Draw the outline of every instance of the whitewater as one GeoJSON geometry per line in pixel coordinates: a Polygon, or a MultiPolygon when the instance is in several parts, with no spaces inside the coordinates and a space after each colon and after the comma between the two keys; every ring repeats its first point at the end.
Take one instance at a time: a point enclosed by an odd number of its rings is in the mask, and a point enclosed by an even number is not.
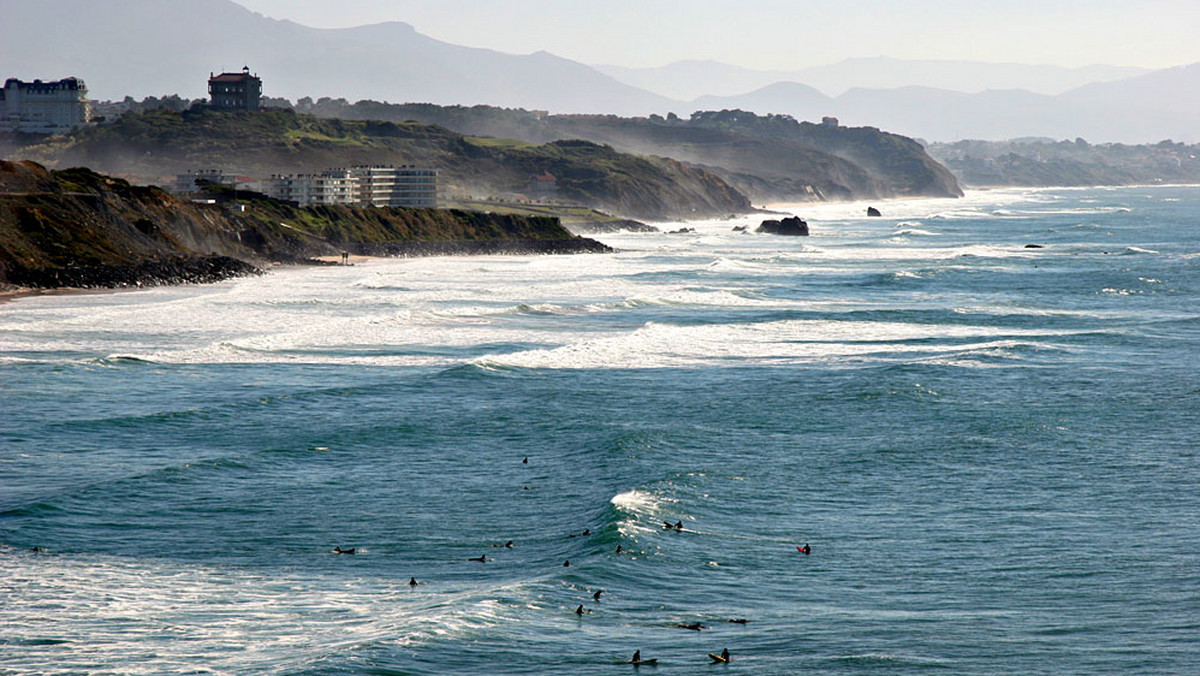
{"type": "Polygon", "coordinates": [[[695,231],[598,235],[617,254],[368,259],[351,266],[291,267],[211,285],[16,298],[0,305],[0,674],[271,674],[624,673],[635,649],[665,674],[737,669],[754,673],[1183,674],[1200,672],[1200,467],[1195,440],[1200,404],[1200,187],[1152,187],[972,191],[964,199],[875,201],[883,217],[867,218],[865,202],[778,206],[809,221],[811,237],[754,234],[764,214],[685,224],[695,231]],[[733,661],[713,668],[706,655],[725,648],[733,661]]]}

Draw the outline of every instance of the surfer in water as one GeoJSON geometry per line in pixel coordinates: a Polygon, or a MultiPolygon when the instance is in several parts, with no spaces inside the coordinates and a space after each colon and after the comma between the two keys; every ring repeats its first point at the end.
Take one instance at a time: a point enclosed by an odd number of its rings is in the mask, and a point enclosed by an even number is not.
{"type": "Polygon", "coordinates": [[[356,554],[356,548],[344,549],[339,546],[335,546],[334,550],[332,550],[332,553],[353,555],[356,554]]]}
{"type": "Polygon", "coordinates": [[[415,577],[410,577],[410,581],[408,583],[410,587],[414,587],[418,585],[419,583],[415,579],[415,577]]]}
{"type": "Polygon", "coordinates": [[[711,653],[708,655],[714,664],[726,664],[730,662],[730,653],[726,647],[719,655],[711,653]]]}
{"type": "Polygon", "coordinates": [[[811,548],[807,542],[803,547],[797,547],[798,551],[806,555],[811,555],[811,548]]]}
{"type": "Polygon", "coordinates": [[[581,616],[585,614],[589,614],[593,612],[591,609],[585,609],[581,603],[574,612],[578,615],[581,616]]]}
{"type": "Polygon", "coordinates": [[[657,659],[655,658],[643,660],[641,657],[640,650],[636,650],[633,656],[630,660],[629,663],[635,666],[646,665],[657,665],[657,659]]]}
{"type": "Polygon", "coordinates": [[[479,557],[468,558],[469,561],[482,562],[486,562],[487,560],[485,555],[482,555],[479,557]]]}

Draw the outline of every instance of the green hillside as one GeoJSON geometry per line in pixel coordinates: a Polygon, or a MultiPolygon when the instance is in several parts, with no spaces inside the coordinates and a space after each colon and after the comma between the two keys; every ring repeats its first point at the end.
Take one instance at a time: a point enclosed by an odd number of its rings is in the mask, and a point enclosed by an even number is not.
{"type": "Polygon", "coordinates": [[[869,127],[836,127],[800,122],[786,115],[760,115],[738,110],[694,113],[689,119],[674,117],[625,118],[609,115],[538,115],[528,111],[481,106],[438,106],[430,104],[389,104],[367,101],[351,104],[341,100],[323,99],[317,102],[301,101],[297,108],[318,116],[336,119],[414,120],[473,135],[515,138],[531,143],[543,143],[575,137],[605,144],[625,152],[671,157],[713,172],[757,202],[823,199],[860,199],[902,196],[961,196],[954,176],[930,156],[915,140],[869,127]]]}
{"type": "Polygon", "coordinates": [[[143,181],[162,182],[177,173],[214,166],[257,178],[279,173],[307,173],[333,167],[365,164],[418,165],[439,169],[444,192],[485,196],[525,192],[531,177],[550,171],[557,179],[558,198],[630,218],[665,220],[719,215],[750,210],[748,199],[715,175],[669,159],[628,155],[595,143],[566,140],[537,145],[468,137],[438,126],[409,122],[331,120],[285,111],[229,113],[197,108],[182,112],[159,110],[125,115],[112,124],[79,130],[70,136],[17,140],[7,156],[11,159],[30,159],[52,167],[83,166],[143,181]]]}

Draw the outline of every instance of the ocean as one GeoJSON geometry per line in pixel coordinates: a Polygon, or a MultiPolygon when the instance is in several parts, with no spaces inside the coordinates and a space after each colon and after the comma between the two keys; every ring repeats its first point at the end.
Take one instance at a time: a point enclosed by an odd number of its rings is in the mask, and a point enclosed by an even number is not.
{"type": "Polygon", "coordinates": [[[793,238],[733,231],[764,216],[686,223],[696,232],[602,234],[611,255],[374,259],[343,267],[295,267],[212,285],[24,297],[0,305],[0,674],[715,674],[1197,674],[1200,659],[1200,187],[974,191],[961,200],[878,201],[882,218],[865,218],[865,204],[798,205],[813,235],[793,238]],[[656,665],[628,665],[635,650],[656,665]],[[725,648],[729,664],[709,664],[725,648]]]}

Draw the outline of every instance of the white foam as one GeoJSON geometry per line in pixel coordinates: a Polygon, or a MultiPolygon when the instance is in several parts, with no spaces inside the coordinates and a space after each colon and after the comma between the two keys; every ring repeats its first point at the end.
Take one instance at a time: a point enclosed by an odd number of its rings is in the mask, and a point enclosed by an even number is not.
{"type": "Polygon", "coordinates": [[[0,670],[9,673],[45,673],[92,672],[144,674],[208,672],[221,673],[272,673],[300,670],[346,648],[371,642],[417,645],[439,637],[487,633],[519,622],[520,599],[532,596],[519,588],[486,586],[428,591],[429,587],[409,588],[405,577],[328,577],[300,572],[258,571],[190,565],[178,562],[95,556],[0,554],[0,626],[4,626],[5,648],[0,654],[0,670]],[[513,605],[496,601],[500,592],[519,601],[513,605]]]}
{"type": "Polygon", "coordinates": [[[531,350],[481,358],[475,363],[493,368],[611,369],[675,368],[826,363],[838,360],[873,361],[913,360],[932,355],[995,347],[1014,347],[1003,336],[1023,336],[1033,346],[1037,339],[1066,335],[1062,332],[1045,330],[1017,330],[1005,328],[856,321],[812,320],[789,320],[773,322],[695,326],[677,326],[650,322],[630,333],[589,339],[555,348],[531,350]],[[956,340],[948,343],[924,342],[931,338],[956,340]]]}

